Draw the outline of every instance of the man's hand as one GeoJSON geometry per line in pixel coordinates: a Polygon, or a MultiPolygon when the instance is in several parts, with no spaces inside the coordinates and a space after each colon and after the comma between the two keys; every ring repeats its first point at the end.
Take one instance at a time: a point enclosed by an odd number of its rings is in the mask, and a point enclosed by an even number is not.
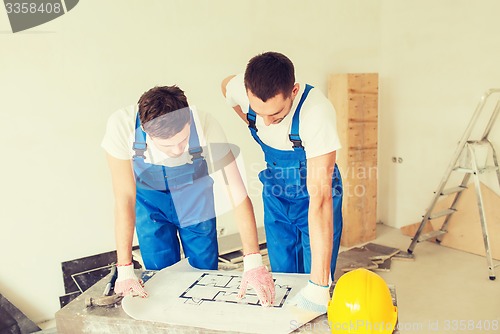
{"type": "Polygon", "coordinates": [[[324,286],[318,285],[309,280],[306,286],[301,289],[291,302],[291,304],[303,309],[307,311],[323,314],[327,312],[327,308],[330,297],[329,290],[329,286],[324,286]]]}
{"type": "Polygon", "coordinates": [[[137,296],[144,298],[148,296],[147,292],[144,288],[142,281],[137,278],[134,271],[133,264],[128,264],[130,265],[117,266],[118,274],[117,281],[116,279],[114,290],[116,294],[121,294],[124,296],[128,295],[137,296]]]}
{"type": "Polygon", "coordinates": [[[262,263],[262,256],[259,254],[249,254],[244,257],[244,272],[241,283],[240,289],[238,294],[238,298],[243,298],[246,293],[247,285],[249,285],[255,290],[260,301],[263,306],[270,306],[274,303],[275,297],[275,290],[274,281],[271,274],[262,263]]]}

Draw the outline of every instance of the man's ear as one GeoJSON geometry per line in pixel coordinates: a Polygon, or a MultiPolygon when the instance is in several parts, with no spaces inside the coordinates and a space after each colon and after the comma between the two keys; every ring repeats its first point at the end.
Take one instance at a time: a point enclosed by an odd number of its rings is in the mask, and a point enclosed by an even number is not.
{"type": "Polygon", "coordinates": [[[300,88],[300,84],[299,83],[295,83],[292,90],[292,98],[296,98],[295,97],[298,93],[300,88]]]}

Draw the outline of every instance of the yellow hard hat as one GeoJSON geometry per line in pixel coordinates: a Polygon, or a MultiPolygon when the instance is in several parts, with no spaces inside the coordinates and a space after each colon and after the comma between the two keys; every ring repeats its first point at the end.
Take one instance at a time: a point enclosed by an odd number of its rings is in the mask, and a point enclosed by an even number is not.
{"type": "Polygon", "coordinates": [[[330,326],[332,333],[367,334],[392,334],[395,328],[397,320],[397,307],[393,305],[390,291],[384,280],[377,274],[363,268],[360,268],[342,275],[336,284],[333,293],[332,299],[329,303],[327,313],[330,326]]]}

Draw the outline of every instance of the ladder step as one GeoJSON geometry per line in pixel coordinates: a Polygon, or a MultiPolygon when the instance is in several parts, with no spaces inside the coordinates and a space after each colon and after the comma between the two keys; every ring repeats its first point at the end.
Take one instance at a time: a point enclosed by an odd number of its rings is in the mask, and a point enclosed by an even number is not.
{"type": "Polygon", "coordinates": [[[429,219],[434,219],[445,216],[450,215],[456,212],[458,210],[454,209],[450,209],[452,208],[437,212],[436,213],[429,216],[429,219]]]}
{"type": "Polygon", "coordinates": [[[498,169],[498,167],[494,166],[489,166],[484,168],[483,168],[479,170],[479,173],[491,172],[499,170],[498,169]]]}
{"type": "MultiPolygon", "coordinates": [[[[478,169],[478,173],[481,174],[487,172],[497,171],[498,169],[498,167],[494,166],[490,166],[486,167],[478,169]]],[[[452,170],[454,171],[464,173],[474,174],[476,172],[472,169],[464,168],[460,167],[456,167],[452,170]]]]}
{"type": "Polygon", "coordinates": [[[436,230],[438,231],[434,231],[424,234],[423,234],[419,237],[418,241],[424,241],[433,238],[443,235],[447,233],[446,231],[436,230]]]}
{"type": "Polygon", "coordinates": [[[457,187],[449,188],[442,191],[440,195],[442,196],[451,194],[456,193],[458,193],[466,189],[467,189],[467,187],[459,186],[457,187]]]}
{"type": "Polygon", "coordinates": [[[474,170],[466,168],[458,167],[456,167],[452,170],[457,172],[464,173],[473,174],[474,172],[474,170]]]}

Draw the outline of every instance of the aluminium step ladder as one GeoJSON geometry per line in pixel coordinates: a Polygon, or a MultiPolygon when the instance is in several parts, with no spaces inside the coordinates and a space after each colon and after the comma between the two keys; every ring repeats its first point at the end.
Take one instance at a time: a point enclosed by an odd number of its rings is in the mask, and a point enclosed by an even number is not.
{"type": "Polygon", "coordinates": [[[408,249],[408,253],[412,254],[417,243],[423,241],[433,238],[439,243],[442,241],[441,236],[447,233],[447,227],[451,217],[457,210],[457,204],[463,192],[467,187],[471,177],[473,177],[482,230],[490,280],[495,280],[494,266],[491,251],[486,217],[483,202],[483,197],[481,192],[479,175],[488,172],[496,172],[499,186],[500,188],[500,171],[495,149],[488,138],[496,119],[500,112],[500,88],[498,89],[490,89],[483,95],[462,137],[447,169],[423,218],[417,231],[414,236],[408,249]],[[480,140],[470,140],[471,134],[488,100],[494,103],[496,98],[496,103],[480,140]],[[455,194],[451,205],[448,209],[437,212],[433,212],[440,196],[455,194]],[[445,217],[444,221],[440,229],[426,234],[422,234],[424,228],[429,221],[440,217],[445,217]],[[445,188],[452,173],[463,173],[464,175],[459,185],[455,187],[445,188]],[[479,164],[477,160],[479,148],[487,148],[486,163],[490,157],[493,162],[490,166],[479,164]]]}

